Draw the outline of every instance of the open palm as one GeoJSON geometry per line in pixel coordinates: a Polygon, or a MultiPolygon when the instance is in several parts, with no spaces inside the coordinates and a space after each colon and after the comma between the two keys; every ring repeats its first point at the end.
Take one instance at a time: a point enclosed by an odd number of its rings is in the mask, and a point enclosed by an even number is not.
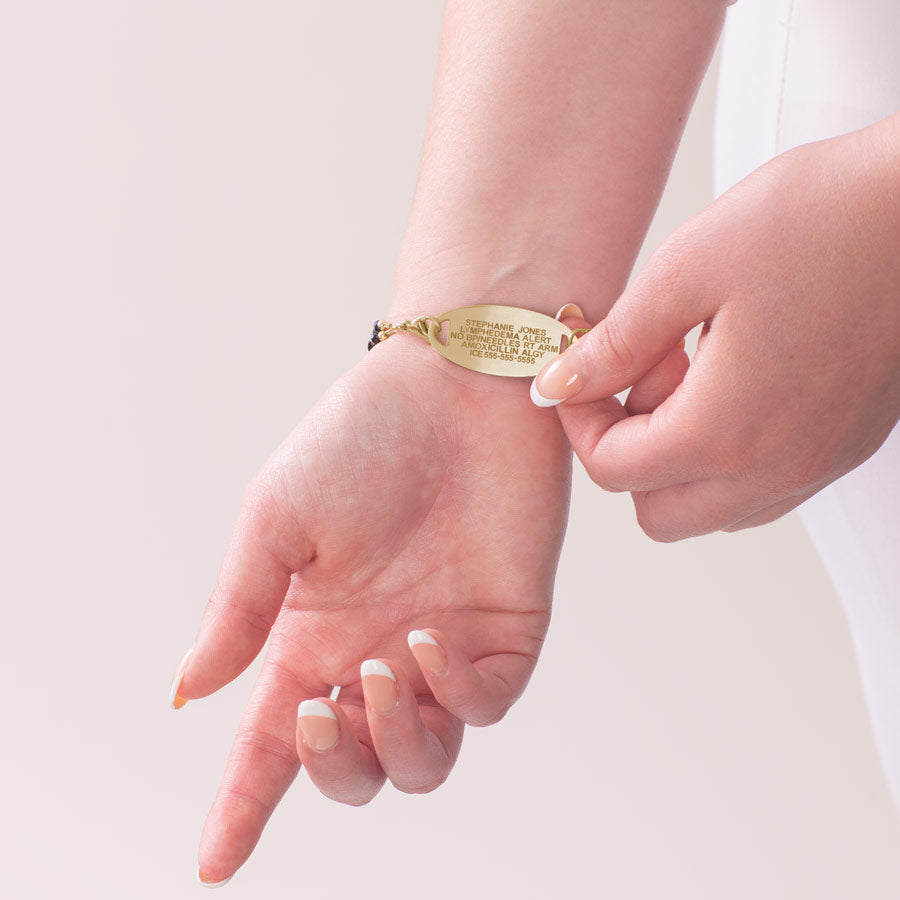
{"type": "Polygon", "coordinates": [[[359,805],[372,798],[387,777],[403,791],[428,791],[444,781],[458,754],[464,723],[482,725],[497,721],[521,693],[534,667],[548,623],[554,576],[565,525],[570,483],[570,452],[553,411],[534,408],[521,381],[494,378],[454,368],[413,338],[397,337],[379,347],[332,387],[265,465],[250,486],[196,641],[176,677],[177,702],[210,694],[244,671],[271,635],[268,653],[239,729],[221,786],[205,827],[200,852],[202,878],[213,883],[229,876],[248,858],[268,818],[303,762],[320,791],[338,800],[359,805]],[[411,654],[406,635],[415,628],[420,640],[411,654]],[[326,700],[333,686],[341,686],[339,702],[326,700]]]}

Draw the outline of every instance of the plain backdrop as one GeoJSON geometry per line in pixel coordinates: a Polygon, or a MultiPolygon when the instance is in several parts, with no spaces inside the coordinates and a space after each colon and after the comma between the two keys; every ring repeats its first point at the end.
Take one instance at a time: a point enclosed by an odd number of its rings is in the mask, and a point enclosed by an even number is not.
{"type": "MultiPolygon", "coordinates": [[[[3,710],[0,894],[12,898],[196,898],[196,847],[256,666],[217,695],[174,713],[166,706],[170,677],[194,635],[247,479],[332,380],[361,357],[372,320],[387,309],[395,258],[411,199],[436,57],[441,11],[439,3],[32,0],[2,3],[0,31],[0,454],[0,573],[3,710]]],[[[579,470],[549,639],[526,695],[499,726],[469,733],[450,781],[431,796],[405,796],[388,788],[365,809],[344,808],[322,798],[301,772],[248,863],[223,892],[236,898],[540,898],[558,896],[647,900],[819,900],[900,897],[900,829],[876,759],[841,608],[796,517],[750,532],[655,546],[636,527],[628,496],[602,494],[579,470]]],[[[714,71],[704,86],[644,253],[710,198],[714,71]]]]}

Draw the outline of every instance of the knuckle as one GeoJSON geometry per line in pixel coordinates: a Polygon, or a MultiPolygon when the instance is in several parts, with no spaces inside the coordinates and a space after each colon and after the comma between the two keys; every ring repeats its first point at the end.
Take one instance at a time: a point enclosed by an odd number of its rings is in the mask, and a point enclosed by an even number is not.
{"type": "MultiPolygon", "coordinates": [[[[275,458],[267,462],[252,478],[246,487],[242,499],[238,523],[233,537],[268,561],[273,566],[299,569],[316,553],[311,539],[305,531],[304,505],[299,498],[305,495],[306,487],[299,487],[305,480],[294,477],[287,467],[275,458]]],[[[294,476],[302,470],[298,464],[294,470],[294,476]]]]}
{"type": "Polygon", "coordinates": [[[230,785],[220,789],[217,798],[217,803],[223,803],[236,808],[244,808],[263,817],[269,817],[273,808],[248,790],[237,785],[230,785]]]}
{"type": "Polygon", "coordinates": [[[330,799],[345,805],[358,808],[369,804],[377,795],[384,783],[383,779],[375,784],[361,785],[358,776],[348,774],[343,777],[327,782],[315,782],[322,794],[330,799]]]}
{"type": "Polygon", "coordinates": [[[614,478],[610,472],[605,471],[593,463],[589,468],[586,464],[585,468],[592,482],[605,491],[613,493],[620,493],[628,489],[622,485],[619,480],[614,478]]]}
{"type": "Polygon", "coordinates": [[[343,796],[326,794],[323,792],[328,798],[347,806],[358,808],[368,805],[374,798],[377,794],[354,796],[343,796]]]}
{"type": "Polygon", "coordinates": [[[677,539],[670,531],[663,527],[654,523],[649,524],[645,521],[641,521],[639,517],[639,525],[646,536],[656,543],[674,543],[677,539]]]}
{"type": "Polygon", "coordinates": [[[362,807],[371,802],[381,790],[386,780],[382,772],[379,777],[366,776],[354,767],[348,768],[344,762],[338,762],[336,770],[334,763],[320,757],[308,759],[304,764],[310,778],[322,795],[333,801],[352,807],[362,807]]]}
{"type": "Polygon", "coordinates": [[[458,692],[448,691],[440,698],[441,705],[464,723],[473,727],[484,727],[500,721],[505,714],[505,710],[498,713],[485,709],[483,698],[473,696],[472,691],[467,690],[458,692]]]}
{"type": "Polygon", "coordinates": [[[441,773],[434,773],[420,781],[408,782],[394,785],[403,793],[414,794],[423,794],[430,793],[437,789],[445,783],[449,774],[449,770],[441,773]]]}
{"type": "Polygon", "coordinates": [[[488,714],[483,712],[479,715],[472,716],[471,718],[466,720],[469,725],[480,728],[494,725],[500,722],[506,715],[508,709],[504,709],[488,714]]]}
{"type": "Polygon", "coordinates": [[[239,598],[232,597],[231,600],[233,604],[235,612],[239,615],[241,622],[250,630],[264,636],[268,636],[271,630],[271,619],[240,601],[239,598]]]}
{"type": "Polygon", "coordinates": [[[692,241],[686,229],[672,236],[654,253],[650,270],[654,291],[661,297],[675,296],[683,289],[689,277],[692,241]]]}
{"type": "Polygon", "coordinates": [[[244,517],[251,522],[255,522],[265,516],[270,506],[270,499],[272,492],[272,475],[265,466],[254,474],[246,486],[242,497],[241,510],[244,517]]]}
{"type": "Polygon", "coordinates": [[[458,679],[456,683],[449,679],[446,683],[442,685],[441,696],[439,700],[442,706],[453,713],[456,717],[468,722],[469,713],[478,708],[477,695],[471,684],[463,679],[458,679]]]}
{"type": "Polygon", "coordinates": [[[271,459],[253,475],[244,490],[240,510],[240,526],[245,535],[264,546],[270,546],[269,538],[279,530],[279,524],[289,520],[291,512],[289,499],[290,491],[285,470],[271,459]]]}
{"type": "Polygon", "coordinates": [[[269,636],[272,625],[270,618],[260,611],[254,608],[251,598],[244,593],[238,590],[220,575],[215,587],[210,595],[209,604],[216,619],[226,615],[229,621],[235,619],[234,626],[258,635],[263,639],[269,636]]]}
{"type": "Polygon", "coordinates": [[[782,493],[787,494],[799,493],[824,480],[828,480],[833,468],[831,461],[824,449],[816,447],[808,447],[805,452],[800,453],[791,461],[780,486],[782,493]]]}
{"type": "Polygon", "coordinates": [[[612,365],[622,372],[631,372],[634,365],[636,356],[622,327],[619,316],[614,308],[595,331],[596,339],[588,344],[592,353],[596,357],[601,358],[606,366],[612,365]]]}
{"type": "Polygon", "coordinates": [[[231,756],[232,762],[242,763],[247,762],[255,767],[259,765],[262,760],[270,759],[281,766],[287,763],[293,766],[299,765],[295,744],[267,731],[258,729],[250,729],[239,732],[235,740],[231,756]]]}
{"type": "Polygon", "coordinates": [[[685,535],[679,534],[672,519],[660,511],[656,505],[641,497],[634,497],[634,502],[637,520],[640,527],[647,537],[658,543],[673,543],[685,535]]]}

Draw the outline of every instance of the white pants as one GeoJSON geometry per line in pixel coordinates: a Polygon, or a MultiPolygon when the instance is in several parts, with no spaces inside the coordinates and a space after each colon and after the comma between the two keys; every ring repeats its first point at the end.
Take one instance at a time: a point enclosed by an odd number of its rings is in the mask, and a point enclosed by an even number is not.
{"type": "MultiPolygon", "coordinates": [[[[716,193],[720,193],[768,159],[794,146],[858,129],[900,110],[900,0],[743,0],[728,10],[720,74],[716,130],[716,193]]],[[[800,508],[801,516],[841,597],[853,638],[876,741],[898,809],[900,805],[900,425],[869,461],[816,495],[800,508]]]]}

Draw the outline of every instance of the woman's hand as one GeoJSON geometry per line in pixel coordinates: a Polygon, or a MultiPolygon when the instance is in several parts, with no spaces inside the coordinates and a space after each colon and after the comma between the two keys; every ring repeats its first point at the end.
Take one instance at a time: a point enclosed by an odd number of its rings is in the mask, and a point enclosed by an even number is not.
{"type": "Polygon", "coordinates": [[[548,400],[568,399],[558,410],[574,449],[593,479],[605,489],[632,491],[640,525],[654,539],[670,541],[718,530],[735,530],[772,521],[865,460],[879,447],[900,417],[900,115],[862,131],[789,151],[750,175],[679,230],[660,248],[600,325],[537,376],[535,387],[548,400]],[[705,325],[691,366],[677,344],[698,323],[705,325]],[[610,396],[634,384],[624,409],[610,396]]]}
{"type": "Polygon", "coordinates": [[[268,462],[251,484],[195,644],[176,680],[177,698],[201,698],[224,686],[248,666],[270,636],[269,650],[239,729],[218,795],[205,825],[200,851],[202,879],[215,883],[229,876],[249,857],[266,821],[303,762],[320,791],[339,801],[362,805],[374,796],[388,777],[403,792],[430,791],[445,779],[460,749],[464,722],[480,726],[499,720],[524,688],[537,659],[548,623],[553,582],[567,515],[571,455],[555,414],[531,406],[525,382],[486,376],[456,368],[411,335],[398,335],[378,346],[330,390],[268,462]],[[372,658],[381,662],[361,681],[360,664],[372,658]],[[413,650],[406,644],[409,631],[426,629],[413,650]],[[327,700],[333,684],[342,686],[338,703],[327,700]]]}

